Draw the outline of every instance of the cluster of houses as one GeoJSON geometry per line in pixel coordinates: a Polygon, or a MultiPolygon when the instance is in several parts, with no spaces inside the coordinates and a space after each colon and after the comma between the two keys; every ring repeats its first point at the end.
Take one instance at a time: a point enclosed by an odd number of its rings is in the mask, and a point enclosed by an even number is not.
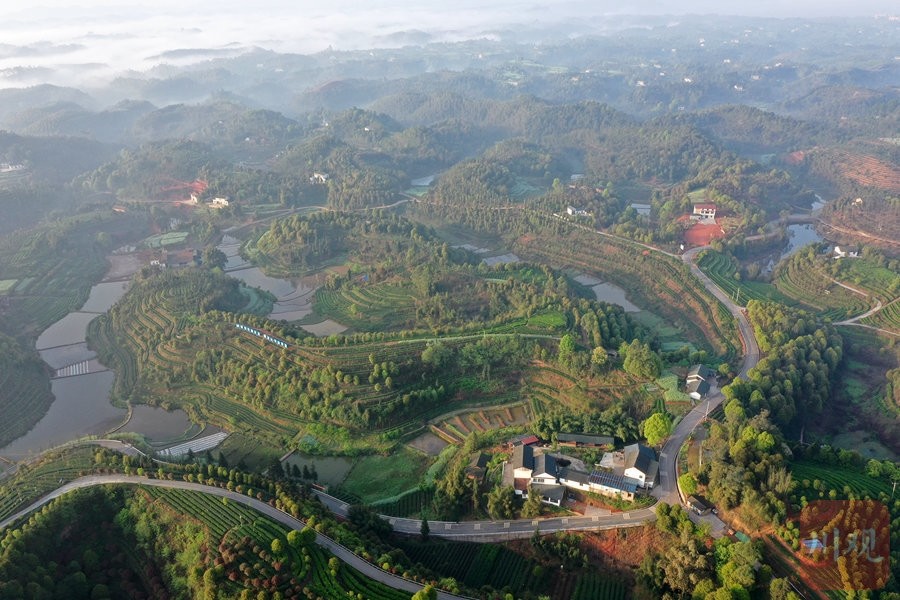
{"type": "MultiPolygon", "coordinates": [[[[519,441],[514,447],[512,458],[507,462],[505,479],[511,474],[516,494],[527,498],[529,490],[540,495],[542,502],[559,507],[570,490],[595,493],[631,501],[639,490],[650,490],[657,480],[659,464],[653,449],[637,443],[625,447],[622,451],[606,453],[600,464],[601,468],[588,471],[575,468],[570,461],[535,448],[537,441],[536,435],[519,441]]],[[[611,437],[586,434],[568,434],[560,433],[557,437],[559,444],[574,447],[610,447],[614,443],[611,437]]]]}
{"type": "Polygon", "coordinates": [[[149,264],[153,267],[164,268],[183,268],[200,265],[200,251],[193,248],[187,248],[180,250],[164,250],[151,259],[149,264]]]}
{"type": "MultiPolygon", "coordinates": [[[[228,199],[223,197],[214,197],[207,205],[209,208],[218,209],[229,207],[230,203],[228,199]]],[[[197,193],[191,193],[189,202],[187,203],[193,205],[197,205],[201,202],[197,193]]]]}

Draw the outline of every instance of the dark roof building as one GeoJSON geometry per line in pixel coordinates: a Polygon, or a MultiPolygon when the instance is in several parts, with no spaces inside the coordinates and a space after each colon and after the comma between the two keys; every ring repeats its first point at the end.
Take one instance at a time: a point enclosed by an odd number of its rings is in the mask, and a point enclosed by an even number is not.
{"type": "Polygon", "coordinates": [[[534,457],[533,462],[534,466],[532,476],[534,478],[541,478],[546,479],[550,478],[555,481],[558,477],[559,468],[555,457],[546,453],[538,456],[534,457]]]}
{"type": "Polygon", "coordinates": [[[632,444],[624,448],[624,477],[636,480],[640,486],[650,488],[654,486],[658,471],[658,464],[655,451],[651,448],[640,444],[632,444]]]}
{"type": "Polygon", "coordinates": [[[512,460],[513,468],[517,469],[521,468],[528,469],[534,469],[535,461],[532,446],[519,445],[514,448],[512,460]]]}
{"type": "Polygon", "coordinates": [[[632,494],[636,491],[637,486],[634,482],[630,481],[624,477],[603,471],[593,471],[589,476],[589,483],[593,486],[622,492],[632,494]]]}
{"type": "Polygon", "coordinates": [[[610,446],[614,444],[614,439],[609,436],[604,436],[592,434],[558,433],[557,440],[560,445],[575,446],[588,446],[592,447],[605,446],[610,446]]]}
{"type": "Polygon", "coordinates": [[[693,366],[689,371],[686,378],[688,382],[695,380],[699,380],[708,381],[716,377],[716,372],[705,365],[701,364],[693,366]]]}
{"type": "Polygon", "coordinates": [[[566,490],[565,486],[561,485],[533,484],[530,487],[533,493],[540,494],[542,502],[556,506],[560,506],[564,497],[565,497],[566,490]]]}
{"type": "Polygon", "coordinates": [[[490,458],[485,453],[475,453],[472,457],[468,466],[466,467],[465,472],[466,477],[480,481],[483,479],[486,472],[486,468],[490,458]]]}
{"type": "Polygon", "coordinates": [[[694,380],[688,382],[686,386],[686,391],[691,398],[698,400],[705,396],[710,391],[710,384],[703,380],[694,380]]]}

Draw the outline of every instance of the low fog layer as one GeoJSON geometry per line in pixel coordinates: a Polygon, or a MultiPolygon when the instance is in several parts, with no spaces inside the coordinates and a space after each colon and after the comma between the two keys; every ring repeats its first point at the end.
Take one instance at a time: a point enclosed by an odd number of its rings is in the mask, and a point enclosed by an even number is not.
{"type": "Polygon", "coordinates": [[[600,1],[527,2],[504,0],[488,3],[466,0],[453,3],[425,3],[408,0],[375,0],[364,3],[346,0],[327,2],[264,0],[260,2],[160,0],[151,6],[110,0],[86,0],[73,7],[71,2],[46,0],[30,8],[5,4],[0,10],[0,87],[18,87],[46,82],[66,85],[99,83],[128,69],[142,71],[159,64],[183,65],[207,59],[237,54],[255,46],[282,52],[313,53],[330,48],[341,50],[394,47],[419,43],[514,36],[518,33],[571,23],[571,36],[605,30],[607,17],[624,14],[743,14],[755,16],[804,17],[888,14],[894,4],[889,0],[863,0],[858,2],[805,0],[789,3],[768,0],[741,2],[650,0],[623,8],[620,2],[600,1]]]}

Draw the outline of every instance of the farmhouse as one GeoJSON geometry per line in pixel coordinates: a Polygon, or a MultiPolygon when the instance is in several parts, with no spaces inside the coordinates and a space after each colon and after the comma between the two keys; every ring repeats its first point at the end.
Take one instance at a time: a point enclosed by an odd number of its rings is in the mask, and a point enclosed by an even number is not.
{"type": "Polygon", "coordinates": [[[571,206],[567,206],[567,214],[571,216],[591,216],[591,213],[583,209],[578,208],[571,206]]]}
{"type": "Polygon", "coordinates": [[[700,380],[707,382],[716,377],[716,372],[704,365],[700,364],[691,367],[686,378],[688,382],[700,380]]]}
{"type": "Polygon", "coordinates": [[[465,471],[465,476],[480,483],[484,478],[489,458],[485,453],[474,453],[465,471]]]}
{"type": "Polygon", "coordinates": [[[696,513],[698,515],[703,515],[707,514],[710,510],[709,506],[706,502],[704,498],[692,495],[688,497],[686,501],[689,509],[696,513]]]}
{"type": "Polygon", "coordinates": [[[557,433],[557,440],[560,446],[577,447],[596,447],[611,446],[615,443],[612,437],[592,434],[557,433]]]}
{"type": "Polygon", "coordinates": [[[625,447],[623,450],[624,458],[624,478],[633,480],[638,486],[649,489],[653,487],[657,477],[659,464],[656,458],[655,451],[651,448],[637,443],[625,447]]]}
{"type": "Polygon", "coordinates": [[[566,488],[632,500],[638,486],[636,482],[616,474],[599,471],[588,473],[572,468],[560,467],[556,457],[549,454],[534,456],[533,449],[529,446],[516,446],[512,459],[506,466],[513,469],[513,484],[516,494],[527,497],[529,487],[540,494],[544,503],[559,506],[564,497],[566,488]]]}
{"type": "Polygon", "coordinates": [[[716,375],[714,371],[705,365],[699,364],[693,366],[689,371],[686,378],[686,390],[689,396],[695,400],[700,400],[710,391],[711,383],[715,379],[716,375]]]}
{"type": "Polygon", "coordinates": [[[589,477],[589,483],[591,490],[606,496],[617,497],[627,500],[633,500],[637,487],[635,483],[622,476],[607,472],[599,471],[593,471],[589,477]]]}
{"type": "Polygon", "coordinates": [[[715,219],[717,207],[712,203],[699,203],[693,205],[693,209],[691,218],[696,220],[707,219],[715,219]]]}
{"type": "MultiPolygon", "coordinates": [[[[553,505],[559,507],[564,499],[566,488],[561,485],[533,484],[528,488],[541,496],[541,500],[543,503],[553,505]]],[[[524,498],[528,496],[527,489],[524,498]]]]}
{"type": "Polygon", "coordinates": [[[691,381],[686,384],[686,390],[689,397],[694,400],[700,400],[707,395],[710,389],[710,384],[703,380],[694,380],[696,381],[691,381]]]}

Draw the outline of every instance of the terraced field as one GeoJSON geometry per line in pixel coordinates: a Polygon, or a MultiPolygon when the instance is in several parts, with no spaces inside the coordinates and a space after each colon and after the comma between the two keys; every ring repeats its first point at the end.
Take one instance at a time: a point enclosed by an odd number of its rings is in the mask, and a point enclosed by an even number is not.
{"type": "Polygon", "coordinates": [[[890,331],[900,334],[900,300],[895,300],[873,315],[860,320],[859,322],[863,324],[890,331]]]}
{"type": "Polygon", "coordinates": [[[730,260],[724,255],[713,250],[707,250],[697,263],[703,272],[708,276],[738,304],[744,306],[751,299],[762,301],[776,301],[790,306],[797,305],[796,300],[782,293],[778,288],[771,284],[753,281],[745,282],[735,279],[736,269],[730,260]]]}
{"type": "Polygon", "coordinates": [[[774,282],[779,291],[801,304],[816,309],[824,317],[834,320],[841,320],[864,312],[871,307],[872,302],[864,296],[839,285],[817,265],[816,261],[807,261],[799,262],[800,258],[794,257],[790,263],[780,265],[777,270],[774,282]]]}
{"type": "Polygon", "coordinates": [[[636,402],[648,408],[665,400],[661,389],[651,390],[646,389],[643,383],[622,371],[610,372],[601,377],[586,379],[575,377],[554,365],[542,362],[535,364],[529,372],[526,382],[525,391],[535,415],[543,414],[548,408],[562,405],[573,411],[601,410],[615,403],[625,401],[636,402]]]}
{"type": "Polygon", "coordinates": [[[415,322],[415,300],[409,288],[392,284],[384,283],[362,287],[343,287],[338,291],[319,289],[316,293],[315,312],[320,315],[331,318],[358,331],[388,331],[413,327],[415,322]]]}
{"type": "Polygon", "coordinates": [[[716,353],[729,358],[736,356],[740,347],[734,320],[726,308],[713,297],[693,278],[685,265],[673,258],[651,252],[636,244],[586,231],[568,228],[558,235],[520,236],[511,248],[521,257],[607,279],[624,289],[636,304],[654,311],[685,330],[690,340],[699,346],[713,349],[716,353]]]}
{"type": "Polygon", "coordinates": [[[0,522],[41,496],[67,482],[91,472],[94,466],[95,447],[83,446],[63,451],[51,453],[43,457],[38,464],[31,466],[22,466],[14,476],[3,480],[0,486],[0,522]]]}
{"type": "Polygon", "coordinates": [[[429,429],[440,438],[451,444],[462,444],[469,435],[473,432],[483,433],[491,430],[527,424],[532,418],[528,404],[522,402],[499,407],[487,408],[464,412],[455,415],[430,424],[429,429]]]}

